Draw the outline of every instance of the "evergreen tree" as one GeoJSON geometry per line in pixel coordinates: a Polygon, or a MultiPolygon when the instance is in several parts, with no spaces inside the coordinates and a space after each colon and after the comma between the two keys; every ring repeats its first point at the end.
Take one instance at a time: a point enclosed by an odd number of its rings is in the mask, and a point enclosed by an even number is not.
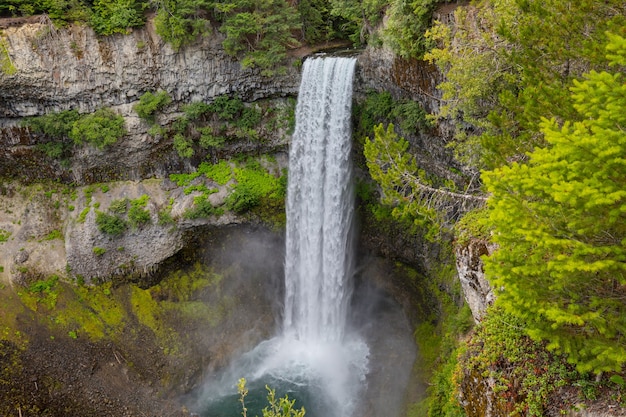
{"type": "Polygon", "coordinates": [[[567,354],[580,371],[594,371],[619,370],[626,361],[626,130],[626,86],[623,69],[626,65],[626,38],[608,34],[610,41],[607,48],[610,65],[617,67],[616,73],[590,71],[583,81],[574,81],[570,103],[580,117],[578,122],[567,121],[560,128],[555,120],[542,119],[541,127],[547,146],[530,153],[528,164],[516,163],[485,173],[483,177],[489,193],[490,222],[495,226],[494,240],[500,248],[486,260],[486,270],[493,285],[499,290],[498,303],[510,312],[525,319],[528,333],[534,339],[549,341],[548,348],[567,354]]]}

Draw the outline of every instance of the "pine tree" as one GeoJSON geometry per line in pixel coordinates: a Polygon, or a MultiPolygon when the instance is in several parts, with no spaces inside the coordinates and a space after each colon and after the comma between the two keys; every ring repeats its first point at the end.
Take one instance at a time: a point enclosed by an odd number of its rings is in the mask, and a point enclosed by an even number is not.
{"type": "Polygon", "coordinates": [[[581,117],[579,122],[566,121],[560,128],[555,120],[542,119],[541,126],[547,145],[530,153],[528,164],[515,163],[482,175],[488,190],[492,194],[489,200],[490,220],[497,229],[493,239],[500,247],[486,262],[486,271],[494,287],[499,289],[498,303],[510,312],[525,319],[528,324],[528,335],[537,340],[548,340],[548,348],[567,354],[580,371],[595,371],[620,370],[626,359],[626,88],[623,71],[626,64],[626,39],[615,35],[607,35],[610,40],[607,47],[609,64],[618,68],[615,73],[590,71],[583,81],[575,81],[571,96],[572,106],[581,117]]]}

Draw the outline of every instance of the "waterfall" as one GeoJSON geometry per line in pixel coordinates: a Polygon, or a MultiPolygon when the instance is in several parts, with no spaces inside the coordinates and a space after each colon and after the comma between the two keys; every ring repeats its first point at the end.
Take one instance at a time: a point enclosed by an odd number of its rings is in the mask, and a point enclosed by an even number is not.
{"type": "Polygon", "coordinates": [[[351,232],[354,203],[352,184],[351,141],[351,116],[352,84],[355,62],[355,58],[313,58],[305,61],[296,110],[296,126],[290,149],[287,212],[285,279],[286,286],[284,328],[285,333],[303,341],[341,341],[344,336],[348,303],[351,292],[350,279],[352,268],[351,232]]]}
{"type": "MultiPolygon", "coordinates": [[[[353,257],[351,239],[354,205],[351,158],[351,112],[352,82],[356,60],[352,58],[310,58],[305,61],[296,111],[296,127],[290,148],[287,211],[284,320],[281,334],[258,345],[235,361],[220,379],[205,386],[206,417],[216,415],[240,416],[239,410],[229,414],[220,409],[225,388],[230,389],[238,378],[245,377],[257,397],[265,394],[265,384],[303,400],[309,417],[349,417],[354,414],[368,369],[369,348],[360,335],[351,332],[347,325],[348,307],[352,290],[353,257]]],[[[228,403],[238,404],[229,397],[228,403]]]]}

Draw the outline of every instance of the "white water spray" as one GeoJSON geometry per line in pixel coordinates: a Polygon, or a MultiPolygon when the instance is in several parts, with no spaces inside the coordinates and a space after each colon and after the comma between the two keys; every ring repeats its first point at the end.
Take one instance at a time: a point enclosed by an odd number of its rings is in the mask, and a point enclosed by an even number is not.
{"type": "Polygon", "coordinates": [[[341,342],[344,336],[349,298],[351,294],[350,277],[353,268],[352,261],[351,234],[354,200],[352,185],[351,142],[351,114],[352,86],[355,58],[316,58],[305,61],[296,111],[296,126],[290,150],[287,214],[285,282],[286,286],[284,334],[307,342],[341,342]]]}
{"type": "Polygon", "coordinates": [[[369,349],[360,336],[349,332],[347,325],[348,306],[352,292],[353,254],[351,231],[353,226],[354,196],[352,182],[351,143],[351,118],[352,84],[356,58],[311,58],[305,61],[296,111],[296,127],[290,148],[287,219],[285,273],[285,305],[283,331],[281,335],[258,345],[255,349],[242,356],[229,373],[237,378],[244,375],[249,382],[262,381],[270,385],[274,383],[307,388],[318,416],[331,417],[350,417],[356,408],[358,395],[362,390],[368,369],[369,349]]]}

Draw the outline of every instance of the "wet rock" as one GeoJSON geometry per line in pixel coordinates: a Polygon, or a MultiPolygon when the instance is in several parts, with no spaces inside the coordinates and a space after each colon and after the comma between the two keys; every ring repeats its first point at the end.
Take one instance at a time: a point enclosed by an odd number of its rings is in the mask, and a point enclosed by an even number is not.
{"type": "Polygon", "coordinates": [[[487,307],[492,304],[495,298],[493,290],[485,277],[483,266],[482,256],[491,254],[495,249],[495,245],[483,240],[477,239],[471,239],[468,243],[455,247],[456,262],[456,266],[466,302],[470,308],[475,321],[479,322],[487,307]]]}

